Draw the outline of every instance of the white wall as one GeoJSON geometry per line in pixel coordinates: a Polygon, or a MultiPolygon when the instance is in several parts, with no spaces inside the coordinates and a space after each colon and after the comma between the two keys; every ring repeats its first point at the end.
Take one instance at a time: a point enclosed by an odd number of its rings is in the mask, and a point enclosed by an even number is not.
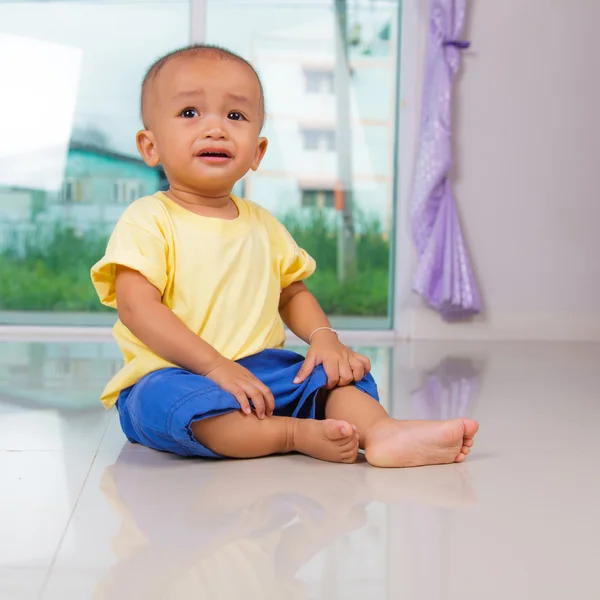
{"type": "Polygon", "coordinates": [[[600,0],[471,0],[465,37],[473,42],[472,49],[464,54],[462,74],[456,87],[455,133],[457,174],[454,189],[485,303],[483,315],[468,323],[448,326],[409,291],[414,258],[408,230],[410,183],[414,155],[427,20],[426,1],[405,0],[402,87],[399,229],[397,299],[397,332],[404,337],[472,339],[600,339],[600,49],[597,32],[600,16],[600,0]]]}

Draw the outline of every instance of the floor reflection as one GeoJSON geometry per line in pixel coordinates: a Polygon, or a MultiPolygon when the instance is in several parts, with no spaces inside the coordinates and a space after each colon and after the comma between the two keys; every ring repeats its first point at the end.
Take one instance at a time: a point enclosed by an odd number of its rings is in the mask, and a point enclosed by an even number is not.
{"type": "Polygon", "coordinates": [[[420,419],[442,420],[460,417],[469,417],[473,412],[475,403],[480,386],[483,369],[483,363],[455,357],[446,357],[432,370],[424,374],[425,383],[409,395],[413,418],[420,419]]]}
{"type": "Polygon", "coordinates": [[[106,382],[121,368],[122,360],[120,353],[113,343],[85,342],[70,343],[50,342],[1,342],[0,347],[0,397],[3,402],[28,408],[49,408],[61,411],[77,411],[97,408],[99,404],[99,396],[106,382]]]}
{"type": "Polygon", "coordinates": [[[115,464],[105,469],[101,488],[121,520],[121,528],[110,545],[118,560],[98,585],[96,598],[134,597],[155,598],[181,598],[189,596],[208,598],[286,599],[335,596],[321,595],[325,589],[336,590],[335,598],[385,597],[386,584],[394,567],[388,548],[389,512],[396,505],[460,507],[474,503],[474,494],[467,471],[462,465],[397,472],[374,469],[365,464],[348,468],[322,463],[299,456],[240,462],[209,462],[185,461],[153,452],[140,451],[126,445],[115,464]]]}
{"type": "Polygon", "coordinates": [[[331,465],[295,455],[242,462],[183,460],[126,443],[114,412],[106,413],[98,403],[98,392],[121,358],[111,343],[0,343],[0,467],[5,483],[0,499],[4,545],[0,544],[0,598],[40,598],[44,600],[226,598],[384,600],[407,598],[414,600],[493,600],[513,596],[551,599],[599,597],[595,567],[600,526],[597,516],[600,494],[596,456],[600,453],[598,404],[600,345],[427,342],[359,350],[371,356],[384,403],[396,418],[444,418],[467,414],[482,423],[476,446],[464,465],[378,471],[365,464],[331,465]]]}
{"type": "MultiPolygon", "coordinates": [[[[61,411],[78,411],[100,409],[99,397],[105,385],[123,365],[123,359],[116,345],[112,342],[0,342],[0,404],[29,408],[54,409],[61,411]]],[[[389,396],[391,348],[368,346],[355,349],[371,358],[374,376],[378,382],[384,404],[389,396]]],[[[306,352],[306,346],[289,348],[300,353],[306,352]]]]}

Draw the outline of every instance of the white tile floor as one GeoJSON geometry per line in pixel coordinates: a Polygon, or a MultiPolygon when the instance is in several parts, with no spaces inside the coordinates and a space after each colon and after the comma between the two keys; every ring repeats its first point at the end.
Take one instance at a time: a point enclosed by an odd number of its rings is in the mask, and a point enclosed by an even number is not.
{"type": "Polygon", "coordinates": [[[212,463],[180,459],[126,444],[115,416],[98,407],[96,395],[120,360],[111,344],[0,343],[0,599],[220,599],[463,600],[600,598],[600,465],[600,346],[547,344],[426,344],[370,349],[385,405],[398,418],[444,418],[464,414],[482,422],[476,447],[464,465],[392,471],[376,470],[363,463],[350,466],[329,465],[295,455],[248,462],[212,463]]]}

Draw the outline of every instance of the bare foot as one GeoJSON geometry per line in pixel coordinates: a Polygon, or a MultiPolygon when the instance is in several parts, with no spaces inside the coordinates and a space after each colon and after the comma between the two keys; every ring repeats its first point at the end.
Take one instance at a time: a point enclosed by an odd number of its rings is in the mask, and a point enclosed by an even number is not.
{"type": "Polygon", "coordinates": [[[369,463],[378,467],[410,467],[445,464],[464,461],[474,443],[474,437],[479,427],[478,423],[469,419],[457,419],[446,421],[400,421],[392,419],[386,419],[373,427],[365,441],[365,454],[369,463]]]}
{"type": "Polygon", "coordinates": [[[294,427],[292,435],[292,445],[294,450],[321,460],[340,463],[355,463],[359,448],[359,435],[353,426],[344,421],[330,419],[322,421],[311,419],[299,419],[294,421],[294,427]]]}

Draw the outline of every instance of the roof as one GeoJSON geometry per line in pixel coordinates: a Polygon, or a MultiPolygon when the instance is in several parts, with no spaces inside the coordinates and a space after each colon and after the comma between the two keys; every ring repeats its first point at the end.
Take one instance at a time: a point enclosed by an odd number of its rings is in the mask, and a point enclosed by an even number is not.
{"type": "Polygon", "coordinates": [[[88,144],[77,142],[71,142],[69,146],[69,151],[73,150],[90,153],[115,159],[116,160],[138,164],[145,164],[143,160],[138,156],[134,156],[117,152],[105,147],[97,146],[93,144],[88,144]]]}

